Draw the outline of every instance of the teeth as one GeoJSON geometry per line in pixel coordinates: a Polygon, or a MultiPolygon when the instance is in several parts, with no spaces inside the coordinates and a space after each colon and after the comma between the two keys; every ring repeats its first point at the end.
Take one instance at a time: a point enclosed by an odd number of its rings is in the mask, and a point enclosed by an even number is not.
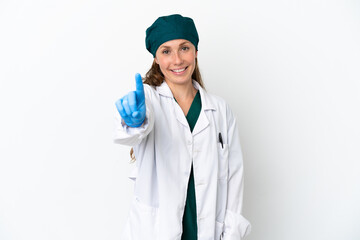
{"type": "Polygon", "coordinates": [[[178,72],[176,73],[184,71],[185,69],[186,68],[182,68],[184,69],[172,70],[174,72],[178,72]]]}

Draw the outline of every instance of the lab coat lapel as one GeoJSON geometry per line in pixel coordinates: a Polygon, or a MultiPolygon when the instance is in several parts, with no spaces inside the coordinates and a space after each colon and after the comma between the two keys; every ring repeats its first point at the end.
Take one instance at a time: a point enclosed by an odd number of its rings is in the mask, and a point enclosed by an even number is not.
{"type": "Polygon", "coordinates": [[[189,127],[188,123],[184,114],[182,110],[178,104],[175,100],[171,91],[169,87],[165,81],[163,81],[163,82],[160,86],[156,87],[157,92],[161,95],[172,99],[173,107],[174,105],[174,110],[176,117],[179,122],[185,126],[189,127]]]}
{"type": "Polygon", "coordinates": [[[193,136],[194,136],[202,131],[209,126],[209,120],[206,114],[206,111],[209,111],[216,110],[215,106],[212,103],[205,90],[195,81],[193,81],[193,83],[194,87],[200,91],[201,102],[202,104],[202,108],[198,119],[193,130],[193,136]]]}
{"type": "Polygon", "coordinates": [[[194,136],[199,133],[203,130],[209,125],[209,121],[206,115],[204,110],[202,109],[199,116],[192,133],[193,135],[194,136]]]}
{"type": "Polygon", "coordinates": [[[182,124],[187,127],[189,127],[189,125],[183,112],[181,108],[175,100],[174,98],[174,109],[176,116],[177,120],[182,124]]]}

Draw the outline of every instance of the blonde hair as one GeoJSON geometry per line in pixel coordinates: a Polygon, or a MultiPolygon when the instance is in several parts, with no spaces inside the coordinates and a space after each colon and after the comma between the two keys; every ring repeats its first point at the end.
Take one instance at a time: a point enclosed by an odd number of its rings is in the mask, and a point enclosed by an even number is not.
{"type": "MultiPolygon", "coordinates": [[[[155,58],[154,60],[151,67],[148,71],[143,79],[143,83],[147,84],[151,86],[159,86],[163,83],[164,79],[164,76],[160,69],[160,65],[156,63],[155,58]]],[[[198,61],[196,57],[195,59],[195,68],[192,74],[192,79],[199,83],[199,85],[203,88],[205,88],[202,79],[198,65],[198,61]]],[[[136,160],[134,153],[133,148],[131,148],[130,153],[131,163],[135,162],[136,160]]]]}

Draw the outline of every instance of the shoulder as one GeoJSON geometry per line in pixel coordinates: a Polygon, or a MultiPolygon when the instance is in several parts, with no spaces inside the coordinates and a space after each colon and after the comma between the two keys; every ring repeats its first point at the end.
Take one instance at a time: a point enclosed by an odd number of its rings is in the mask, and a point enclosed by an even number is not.
{"type": "Polygon", "coordinates": [[[144,88],[145,93],[146,92],[150,92],[155,91],[155,87],[152,86],[148,84],[145,83],[143,84],[144,88]]]}
{"type": "Polygon", "coordinates": [[[208,101],[208,104],[214,107],[214,109],[223,112],[221,111],[226,111],[226,112],[230,111],[231,112],[230,106],[229,105],[223,97],[210,93],[206,91],[203,91],[204,96],[205,94],[206,101],[208,101]]]}
{"type": "Polygon", "coordinates": [[[206,93],[206,94],[208,98],[211,102],[214,105],[219,107],[223,107],[228,105],[224,98],[220,97],[220,96],[207,92],[206,93]]]}
{"type": "Polygon", "coordinates": [[[156,95],[157,95],[157,93],[155,87],[148,84],[143,84],[144,88],[145,95],[149,98],[151,99],[152,98],[156,95]]]}
{"type": "Polygon", "coordinates": [[[213,109],[215,114],[218,115],[218,120],[223,119],[220,121],[224,121],[230,124],[231,123],[235,121],[235,116],[230,106],[223,97],[210,93],[206,91],[203,91],[204,96],[205,94],[204,101],[206,101],[205,105],[208,107],[213,109]]]}

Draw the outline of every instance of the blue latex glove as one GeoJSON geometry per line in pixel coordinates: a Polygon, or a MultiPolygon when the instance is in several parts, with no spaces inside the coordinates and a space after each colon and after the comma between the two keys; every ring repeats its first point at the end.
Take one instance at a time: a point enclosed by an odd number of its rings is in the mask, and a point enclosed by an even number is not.
{"type": "Polygon", "coordinates": [[[115,102],[118,111],[125,123],[127,125],[131,127],[137,127],[141,126],[145,119],[146,113],[145,96],[144,92],[144,88],[141,76],[138,72],[135,76],[136,84],[136,91],[129,92],[129,93],[120,99],[115,102]]]}

